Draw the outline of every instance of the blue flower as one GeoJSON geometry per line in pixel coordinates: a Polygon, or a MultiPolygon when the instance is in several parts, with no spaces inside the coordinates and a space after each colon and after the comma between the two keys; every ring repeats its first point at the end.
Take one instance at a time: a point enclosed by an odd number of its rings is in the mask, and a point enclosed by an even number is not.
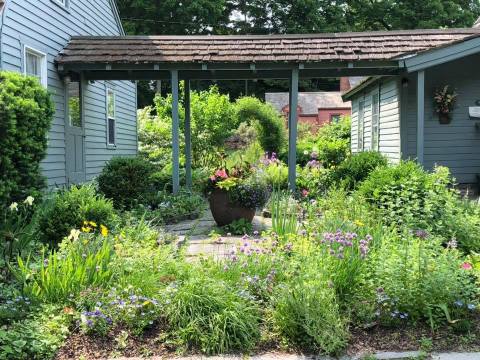
{"type": "Polygon", "coordinates": [[[476,306],[473,304],[468,304],[467,307],[469,310],[475,310],[476,306]]]}
{"type": "Polygon", "coordinates": [[[464,303],[460,300],[458,300],[453,303],[458,307],[463,307],[464,305],[464,303]]]}

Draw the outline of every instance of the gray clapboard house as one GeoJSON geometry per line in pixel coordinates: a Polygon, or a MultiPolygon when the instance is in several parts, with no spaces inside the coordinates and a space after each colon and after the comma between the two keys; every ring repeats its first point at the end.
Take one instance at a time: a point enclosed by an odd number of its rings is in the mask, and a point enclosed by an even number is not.
{"type": "Polygon", "coordinates": [[[74,35],[125,35],[123,30],[114,0],[0,0],[0,70],[19,72],[37,77],[52,95],[56,108],[56,112],[48,138],[48,153],[42,164],[42,168],[50,186],[62,185],[87,181],[98,175],[106,161],[117,155],[127,156],[137,154],[136,85],[130,81],[87,81],[80,77],[59,77],[54,60],[74,35]]]}
{"type": "MultiPolygon", "coordinates": [[[[344,99],[352,101],[352,152],[375,150],[384,154],[393,162],[397,162],[401,159],[415,159],[427,169],[432,169],[436,164],[448,166],[459,183],[474,184],[479,181],[480,169],[480,38],[475,34],[464,38],[423,51],[409,51],[396,58],[403,64],[403,71],[393,76],[384,76],[370,77],[343,95],[344,99]],[[442,124],[434,110],[433,92],[447,84],[459,94],[449,124],[442,124]]],[[[480,18],[474,26],[480,27],[480,18]]]]}

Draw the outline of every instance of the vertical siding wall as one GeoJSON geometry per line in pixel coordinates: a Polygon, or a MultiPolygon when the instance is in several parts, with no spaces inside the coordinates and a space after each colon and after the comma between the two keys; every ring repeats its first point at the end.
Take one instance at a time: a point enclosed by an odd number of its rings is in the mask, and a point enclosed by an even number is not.
{"type": "MultiPolygon", "coordinates": [[[[54,67],[54,59],[73,35],[119,35],[120,31],[109,0],[70,0],[70,6],[68,10],[56,4],[54,0],[10,0],[6,10],[2,35],[2,52],[0,68],[11,71],[23,72],[23,51],[25,44],[47,54],[48,66],[48,88],[56,105],[56,112],[49,136],[49,145],[47,157],[41,165],[50,186],[67,184],[65,158],[65,88],[54,67]]],[[[101,169],[103,163],[115,155],[128,155],[136,153],[136,96],[135,85],[129,82],[114,82],[117,95],[117,127],[118,145],[116,150],[106,150],[106,117],[105,82],[96,82],[85,87],[85,147],[87,180],[95,176],[101,169]]]]}
{"type": "Polygon", "coordinates": [[[388,157],[391,162],[395,163],[400,160],[400,107],[398,79],[393,78],[389,79],[383,79],[367,88],[352,99],[352,137],[351,141],[353,153],[372,149],[372,96],[379,93],[380,101],[380,107],[379,146],[379,151],[388,157]],[[364,100],[364,149],[358,149],[358,119],[359,101],[364,100]]]}
{"type": "MultiPolygon", "coordinates": [[[[424,167],[431,170],[436,164],[449,167],[452,173],[459,183],[476,183],[476,177],[480,172],[480,130],[476,130],[475,123],[480,123],[480,118],[476,121],[469,117],[469,106],[476,106],[476,102],[480,100],[480,73],[477,68],[480,63],[480,55],[473,55],[456,61],[427,69],[425,73],[425,110],[424,167]],[[452,114],[452,120],[450,124],[440,124],[433,108],[433,94],[435,89],[448,84],[457,90],[458,96],[456,106],[452,114]]],[[[416,155],[416,74],[409,79],[407,123],[408,121],[408,142],[406,156],[414,159],[416,155]]]]}

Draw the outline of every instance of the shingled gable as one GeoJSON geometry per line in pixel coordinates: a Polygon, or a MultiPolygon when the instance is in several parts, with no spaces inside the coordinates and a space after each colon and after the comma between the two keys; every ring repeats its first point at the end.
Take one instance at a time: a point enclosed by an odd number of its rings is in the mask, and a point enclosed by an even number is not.
{"type": "Polygon", "coordinates": [[[411,30],[382,32],[342,33],[306,35],[235,36],[159,36],[139,37],[131,36],[109,37],[73,37],[56,59],[57,65],[106,63],[111,64],[188,63],[274,63],[295,62],[299,63],[372,61],[391,60],[465,40],[472,37],[480,36],[480,29],[475,28],[467,29],[411,30]]]}

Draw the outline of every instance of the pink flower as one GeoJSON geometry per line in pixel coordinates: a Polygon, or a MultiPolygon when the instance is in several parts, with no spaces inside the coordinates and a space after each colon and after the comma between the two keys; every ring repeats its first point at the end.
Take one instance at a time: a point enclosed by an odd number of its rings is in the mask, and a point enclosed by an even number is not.
{"type": "Polygon", "coordinates": [[[461,266],[462,268],[466,270],[469,270],[473,269],[472,265],[470,263],[466,262],[464,262],[461,266]]]}
{"type": "Polygon", "coordinates": [[[302,195],[303,197],[307,197],[309,194],[308,190],[304,189],[302,191],[302,195]]]}
{"type": "Polygon", "coordinates": [[[215,172],[215,176],[221,178],[225,179],[229,177],[228,176],[225,170],[224,169],[220,169],[215,172]]]}
{"type": "Polygon", "coordinates": [[[211,181],[215,181],[216,179],[215,175],[212,175],[210,178],[211,181]]]}

